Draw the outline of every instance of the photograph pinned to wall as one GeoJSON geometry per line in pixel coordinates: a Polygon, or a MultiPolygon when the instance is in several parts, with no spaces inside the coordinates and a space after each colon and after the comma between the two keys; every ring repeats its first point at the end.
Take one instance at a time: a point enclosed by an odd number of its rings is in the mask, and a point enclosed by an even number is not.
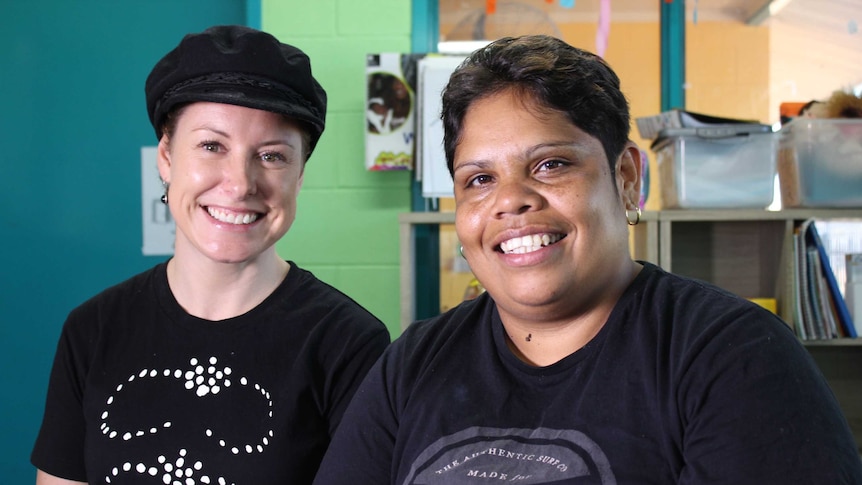
{"type": "Polygon", "coordinates": [[[396,170],[411,170],[414,165],[414,152],[416,132],[415,111],[416,59],[424,54],[379,53],[368,55],[366,61],[366,107],[365,134],[366,168],[373,171],[396,170]]]}

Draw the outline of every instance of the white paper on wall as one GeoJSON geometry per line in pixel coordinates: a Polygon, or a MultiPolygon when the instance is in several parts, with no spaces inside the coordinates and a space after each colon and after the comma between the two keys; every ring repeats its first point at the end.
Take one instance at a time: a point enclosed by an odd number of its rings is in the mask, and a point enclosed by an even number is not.
{"type": "Polygon", "coordinates": [[[419,60],[419,79],[418,83],[419,99],[419,114],[421,126],[418,132],[417,140],[421,148],[418,154],[418,164],[421,169],[416,171],[421,177],[422,195],[426,198],[453,197],[453,184],[447,168],[443,145],[443,127],[440,119],[441,107],[441,95],[452,71],[464,60],[464,56],[428,56],[419,60]]]}
{"type": "Polygon", "coordinates": [[[157,147],[141,147],[141,178],[143,239],[142,250],[143,255],[172,255],[174,250],[175,225],[167,205],[163,204],[160,199],[164,192],[157,168],[157,147]]]}

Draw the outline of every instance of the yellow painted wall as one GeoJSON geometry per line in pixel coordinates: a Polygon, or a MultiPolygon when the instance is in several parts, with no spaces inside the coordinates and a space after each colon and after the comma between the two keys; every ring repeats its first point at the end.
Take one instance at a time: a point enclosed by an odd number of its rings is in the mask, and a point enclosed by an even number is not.
{"type": "Polygon", "coordinates": [[[696,25],[688,24],[686,30],[686,110],[726,117],[749,119],[764,123],[777,118],[777,113],[770,113],[770,62],[769,27],[748,25],[726,22],[701,22],[696,25]]]}
{"type": "MultiPolygon", "coordinates": [[[[629,102],[633,121],[637,117],[655,114],[660,110],[661,81],[660,76],[660,29],[657,23],[634,22],[628,23],[617,22],[612,24],[609,39],[609,44],[604,57],[620,78],[621,87],[629,102]]],[[[564,40],[577,47],[590,51],[595,52],[596,24],[575,23],[558,25],[564,40]]],[[[641,147],[648,148],[648,142],[641,140],[633,125],[632,138],[641,147]]]]}

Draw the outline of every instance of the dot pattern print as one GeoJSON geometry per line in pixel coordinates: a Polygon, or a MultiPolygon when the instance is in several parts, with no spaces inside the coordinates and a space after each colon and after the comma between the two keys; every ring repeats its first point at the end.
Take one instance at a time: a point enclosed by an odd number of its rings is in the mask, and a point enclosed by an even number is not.
{"type": "MultiPolygon", "coordinates": [[[[161,482],[167,485],[194,485],[201,484],[236,485],[223,477],[210,477],[204,470],[205,466],[202,461],[189,459],[187,449],[179,449],[176,459],[169,460],[163,455],[158,456],[156,464],[133,463],[127,462],[119,466],[115,466],[105,478],[107,484],[124,473],[135,473],[161,478],[161,482]]],[[[190,358],[188,369],[144,369],[128,377],[128,383],[141,379],[161,379],[166,378],[181,381],[186,390],[192,392],[199,398],[212,397],[234,384],[231,378],[233,371],[229,366],[217,367],[217,357],[210,357],[205,361],[200,361],[196,358],[190,358]]],[[[119,439],[128,441],[148,434],[152,435],[171,428],[172,423],[168,421],[147,428],[134,430],[113,430],[110,425],[110,412],[112,404],[121,397],[125,383],[121,383],[107,400],[105,409],[101,415],[100,431],[110,439],[119,439]]],[[[262,453],[273,437],[273,430],[269,429],[259,441],[254,443],[231,443],[218,435],[217,431],[209,428],[203,431],[206,437],[215,441],[220,447],[228,449],[233,455],[258,453],[262,453]]],[[[252,383],[245,377],[240,377],[236,382],[243,387],[250,386],[265,400],[268,409],[267,417],[270,421],[273,416],[273,403],[270,393],[258,384],[252,383]]]]}

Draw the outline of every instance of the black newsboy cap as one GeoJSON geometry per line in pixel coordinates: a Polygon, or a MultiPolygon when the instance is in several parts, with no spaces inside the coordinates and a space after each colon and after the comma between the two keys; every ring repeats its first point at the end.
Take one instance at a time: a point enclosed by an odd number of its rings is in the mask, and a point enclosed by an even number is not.
{"type": "Polygon", "coordinates": [[[243,26],[227,25],[211,27],[202,32],[185,35],[179,45],[167,54],[156,64],[146,80],[145,91],[149,118],[155,130],[157,139],[161,137],[160,129],[166,114],[173,108],[180,104],[202,101],[230,104],[279,113],[302,122],[307,126],[310,136],[310,154],[324,130],[327,98],[325,91],[313,77],[308,56],[298,48],[280,42],[270,34],[243,26]]]}

